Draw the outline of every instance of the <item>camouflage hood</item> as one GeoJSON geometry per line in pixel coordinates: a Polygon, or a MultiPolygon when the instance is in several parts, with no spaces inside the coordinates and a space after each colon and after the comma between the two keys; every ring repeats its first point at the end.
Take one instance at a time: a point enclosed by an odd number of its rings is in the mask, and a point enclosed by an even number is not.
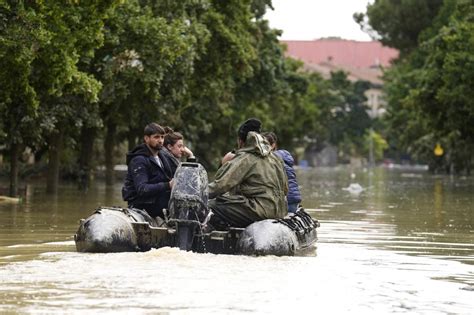
{"type": "Polygon", "coordinates": [[[255,132],[248,132],[244,147],[237,150],[236,154],[238,154],[242,152],[253,153],[262,157],[267,157],[271,152],[271,147],[267,140],[262,136],[259,134],[255,132]]]}

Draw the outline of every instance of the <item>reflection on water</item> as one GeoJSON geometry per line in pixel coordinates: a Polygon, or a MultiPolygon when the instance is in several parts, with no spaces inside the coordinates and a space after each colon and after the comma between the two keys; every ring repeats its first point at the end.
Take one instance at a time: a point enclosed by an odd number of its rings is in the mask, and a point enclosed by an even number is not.
{"type": "Polygon", "coordinates": [[[474,294],[474,223],[473,198],[474,184],[472,178],[434,177],[426,173],[400,173],[378,169],[373,171],[338,169],[315,169],[297,172],[306,209],[321,222],[316,254],[309,257],[250,257],[188,253],[169,248],[140,253],[90,254],[76,253],[72,236],[77,228],[79,219],[85,217],[101,205],[123,206],[120,196],[120,184],[108,190],[98,184],[86,194],[78,193],[73,186],[64,186],[57,197],[46,197],[38,185],[22,205],[0,205],[0,313],[119,313],[223,313],[258,312],[277,313],[307,311],[330,313],[357,311],[364,313],[471,314],[474,294]],[[358,184],[364,189],[356,195],[347,189],[352,184],[358,184]]]}
{"type": "Polygon", "coordinates": [[[434,177],[427,173],[419,174],[393,173],[378,169],[373,173],[361,172],[353,179],[349,178],[347,171],[319,170],[319,180],[313,181],[315,174],[303,173],[301,177],[306,181],[303,188],[309,187],[305,192],[311,196],[309,203],[319,205],[313,211],[314,215],[322,220],[326,219],[335,224],[335,229],[321,229],[320,233],[329,232],[328,241],[368,244],[410,254],[423,255],[445,259],[461,261],[465,263],[474,264],[474,184],[472,178],[459,179],[455,180],[449,177],[434,177]],[[349,193],[341,194],[339,190],[344,189],[349,181],[357,181],[367,189],[357,196],[349,193]]]}

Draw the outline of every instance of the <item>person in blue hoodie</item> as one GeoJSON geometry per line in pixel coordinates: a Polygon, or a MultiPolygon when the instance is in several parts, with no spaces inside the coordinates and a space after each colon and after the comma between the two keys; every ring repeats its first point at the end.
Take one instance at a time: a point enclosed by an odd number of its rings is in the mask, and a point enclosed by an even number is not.
{"type": "Polygon", "coordinates": [[[144,142],[127,153],[126,160],[128,169],[122,190],[122,194],[123,200],[128,202],[128,207],[146,210],[150,216],[164,218],[163,209],[168,207],[172,187],[174,186],[173,177],[177,167],[168,155],[163,152],[163,146],[165,133],[165,129],[161,126],[155,123],[149,123],[144,130],[144,142]]]}
{"type": "Polygon", "coordinates": [[[291,154],[286,150],[277,149],[277,142],[278,140],[276,134],[273,132],[266,132],[261,134],[268,140],[274,151],[273,153],[284,161],[284,165],[288,180],[288,193],[287,197],[288,211],[290,213],[294,213],[297,211],[298,207],[302,200],[294,168],[294,160],[291,154]]]}

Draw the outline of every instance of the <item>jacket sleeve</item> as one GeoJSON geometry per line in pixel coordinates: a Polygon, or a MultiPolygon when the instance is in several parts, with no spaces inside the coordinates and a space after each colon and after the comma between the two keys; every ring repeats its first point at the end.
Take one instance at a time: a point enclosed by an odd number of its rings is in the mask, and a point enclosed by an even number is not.
{"type": "Polygon", "coordinates": [[[214,198],[225,193],[229,191],[233,188],[241,183],[247,174],[249,170],[251,165],[248,163],[246,163],[246,158],[245,156],[241,158],[236,158],[226,163],[218,169],[214,181],[209,184],[209,198],[214,198]]]}
{"type": "Polygon", "coordinates": [[[147,162],[145,157],[140,156],[135,158],[130,162],[129,166],[130,167],[134,185],[137,192],[138,196],[152,196],[162,192],[170,191],[169,182],[150,183],[150,175],[147,168],[147,162]]]}
{"type": "Polygon", "coordinates": [[[286,166],[284,161],[280,160],[280,173],[284,174],[281,176],[283,180],[283,187],[285,195],[287,196],[289,192],[289,181],[288,174],[286,171],[286,166]]]}

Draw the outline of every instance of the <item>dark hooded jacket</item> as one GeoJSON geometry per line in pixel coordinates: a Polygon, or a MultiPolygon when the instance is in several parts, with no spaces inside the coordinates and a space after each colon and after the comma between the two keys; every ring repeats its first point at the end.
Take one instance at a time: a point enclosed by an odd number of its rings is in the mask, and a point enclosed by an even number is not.
{"type": "Polygon", "coordinates": [[[177,167],[172,162],[169,157],[160,150],[158,154],[164,167],[159,166],[148,147],[144,144],[140,144],[127,154],[126,161],[128,169],[123,188],[122,189],[122,196],[124,200],[128,202],[129,207],[144,209],[153,217],[159,216],[163,217],[163,208],[167,208],[170,197],[171,190],[169,184],[173,177],[177,167]]]}
{"type": "Polygon", "coordinates": [[[294,159],[288,151],[284,150],[277,150],[273,153],[284,161],[284,165],[288,180],[288,191],[287,200],[289,204],[295,203],[299,203],[302,201],[301,196],[298,185],[294,168],[293,169],[294,163],[294,159]]]}

